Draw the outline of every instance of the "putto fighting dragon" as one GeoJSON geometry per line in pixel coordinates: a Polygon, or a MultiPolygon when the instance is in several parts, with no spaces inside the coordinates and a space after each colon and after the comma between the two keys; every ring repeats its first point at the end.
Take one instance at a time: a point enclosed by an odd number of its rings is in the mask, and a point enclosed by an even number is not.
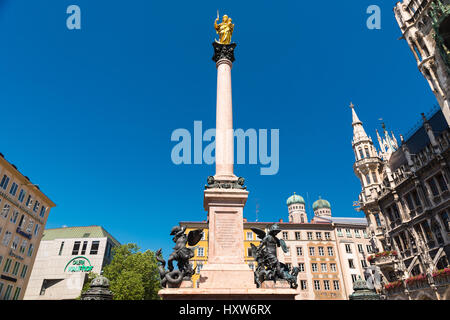
{"type": "Polygon", "coordinates": [[[289,283],[291,288],[295,289],[298,287],[297,278],[299,271],[298,266],[292,269],[284,263],[279,262],[276,254],[277,248],[281,246],[282,250],[286,253],[288,250],[284,240],[276,238],[276,236],[281,230],[276,223],[269,228],[269,232],[267,234],[262,230],[255,228],[250,229],[262,240],[258,247],[252,244],[251,243],[252,251],[252,255],[255,259],[257,263],[257,267],[254,273],[254,281],[258,288],[261,287],[262,283],[267,280],[272,280],[275,282],[278,280],[285,280],[289,283]]]}
{"type": "Polygon", "coordinates": [[[159,271],[161,280],[160,281],[162,287],[178,287],[183,280],[190,280],[195,271],[189,261],[190,258],[194,257],[194,251],[197,247],[186,247],[186,245],[195,246],[201,239],[203,235],[203,229],[199,229],[193,230],[186,234],[186,226],[180,227],[179,225],[172,228],[170,235],[174,235],[173,240],[176,244],[168,260],[168,270],[165,269],[166,262],[162,256],[162,251],[160,248],[156,253],[156,259],[158,262],[159,271]],[[174,270],[173,261],[177,262],[178,270],[174,270]]]}

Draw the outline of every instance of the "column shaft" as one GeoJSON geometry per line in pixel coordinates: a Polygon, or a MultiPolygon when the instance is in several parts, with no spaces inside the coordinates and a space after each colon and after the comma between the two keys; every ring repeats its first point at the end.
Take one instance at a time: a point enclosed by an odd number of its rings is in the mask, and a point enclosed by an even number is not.
{"type": "Polygon", "coordinates": [[[234,152],[233,118],[232,103],[231,70],[232,66],[232,62],[227,59],[221,59],[216,63],[217,69],[217,92],[216,115],[216,169],[215,180],[233,180],[238,179],[233,175],[234,152]]]}

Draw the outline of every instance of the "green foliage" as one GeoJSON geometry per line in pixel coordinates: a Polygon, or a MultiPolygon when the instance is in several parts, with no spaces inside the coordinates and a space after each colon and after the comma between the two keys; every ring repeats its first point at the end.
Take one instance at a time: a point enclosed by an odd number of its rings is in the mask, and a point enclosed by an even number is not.
{"type": "Polygon", "coordinates": [[[127,244],[113,248],[113,259],[111,263],[103,268],[103,275],[110,280],[110,289],[114,295],[114,300],[150,300],[159,299],[157,293],[160,288],[158,267],[154,252],[148,250],[144,252],[139,251],[140,248],[135,244],[127,244]]]}

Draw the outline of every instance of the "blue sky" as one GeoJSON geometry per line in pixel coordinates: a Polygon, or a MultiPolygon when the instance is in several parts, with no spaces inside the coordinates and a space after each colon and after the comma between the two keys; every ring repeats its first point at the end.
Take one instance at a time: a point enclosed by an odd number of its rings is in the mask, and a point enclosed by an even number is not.
{"type": "Polygon", "coordinates": [[[215,127],[216,69],[211,59],[213,52],[211,44],[216,36],[212,25],[217,11],[231,15],[235,24],[233,39],[237,44],[232,74],[233,90],[234,124],[237,128],[280,129],[280,169],[276,176],[260,176],[260,165],[237,165],[235,173],[246,178],[250,195],[243,215],[253,221],[259,204],[259,221],[276,221],[287,218],[286,199],[295,191],[311,203],[320,195],[331,202],[333,215],[361,217],[352,206],[360,190],[360,185],[353,172],[351,113],[348,105],[352,100],[369,136],[375,137],[375,129],[380,127],[379,117],[397,134],[407,132],[436,102],[427,84],[418,71],[412,54],[403,40],[392,11],[395,1],[366,1],[362,0],[310,2],[300,1],[160,1],[134,0],[125,2],[75,0],[67,1],[42,0],[38,1],[0,0],[0,101],[2,137],[0,151],[51,198],[58,205],[52,211],[46,227],[102,225],[122,243],[137,242],[142,248],[155,250],[161,247],[167,253],[172,246],[169,230],[180,221],[204,220],[203,189],[207,176],[214,174],[214,167],[206,165],[173,165],[170,156],[174,143],[170,141],[171,132],[179,127],[193,130],[193,121],[202,120],[204,129],[215,127]],[[82,30],[66,29],[66,8],[72,4],[80,5],[82,15],[82,30]],[[381,30],[366,29],[367,6],[378,4],[382,12],[381,30]]]}

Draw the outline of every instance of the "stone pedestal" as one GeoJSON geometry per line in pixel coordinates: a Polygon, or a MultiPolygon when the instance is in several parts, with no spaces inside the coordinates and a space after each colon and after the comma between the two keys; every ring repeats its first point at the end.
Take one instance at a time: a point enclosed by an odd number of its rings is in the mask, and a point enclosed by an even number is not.
{"type": "Polygon", "coordinates": [[[195,289],[183,289],[166,289],[160,290],[158,294],[162,297],[163,300],[296,300],[296,291],[292,289],[262,289],[264,288],[252,289],[203,289],[199,288],[195,289]]]}
{"type": "Polygon", "coordinates": [[[286,281],[284,280],[280,280],[282,281],[273,282],[275,281],[265,281],[261,284],[261,288],[270,289],[280,289],[280,288],[284,289],[288,289],[290,288],[290,284],[286,281]]]}
{"type": "Polygon", "coordinates": [[[209,234],[209,242],[208,263],[201,269],[199,288],[244,289],[255,288],[253,272],[244,261],[243,213],[243,209],[248,196],[248,191],[239,189],[208,189],[204,191],[204,207],[208,212],[209,234]]]}

